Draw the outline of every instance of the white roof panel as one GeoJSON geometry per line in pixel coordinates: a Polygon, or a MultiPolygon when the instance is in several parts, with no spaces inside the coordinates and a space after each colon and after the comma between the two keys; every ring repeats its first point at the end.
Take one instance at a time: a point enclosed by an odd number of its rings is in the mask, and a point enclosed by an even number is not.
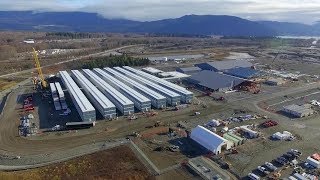
{"type": "Polygon", "coordinates": [[[198,125],[196,128],[192,129],[192,131],[190,137],[197,142],[209,150],[210,150],[213,152],[215,152],[215,148],[216,150],[220,145],[225,144],[228,142],[227,140],[220,136],[203,127],[203,126],[198,125]]]}
{"type": "Polygon", "coordinates": [[[97,83],[102,87],[111,95],[124,106],[127,105],[133,105],[133,102],[126,97],[117,90],[110,85],[102,79],[92,71],[88,69],[83,69],[83,72],[87,74],[90,77],[97,83]]]}
{"type": "Polygon", "coordinates": [[[67,71],[61,71],[59,72],[65,83],[65,85],[74,98],[77,103],[82,111],[82,112],[95,111],[95,109],[83,93],[74,81],[70,76],[67,71]]]}
{"type": "Polygon", "coordinates": [[[81,81],[83,88],[87,89],[90,93],[101,106],[106,109],[107,108],[112,108],[116,106],[102,93],[83,75],[80,71],[76,70],[72,70],[73,75],[80,81],[81,81]]]}
{"type": "Polygon", "coordinates": [[[132,68],[128,66],[124,66],[123,68],[124,68],[139,75],[157,83],[167,87],[175,90],[186,95],[192,95],[193,93],[189,91],[182,87],[167,81],[152,75],[136,69],[132,68]]]}
{"type": "Polygon", "coordinates": [[[133,80],[118,72],[113,69],[109,68],[104,68],[108,73],[112,74],[117,77],[118,77],[135,87],[143,91],[156,99],[165,99],[165,97],[158,93],[141,84],[136,81],[133,80]]]}
{"type": "Polygon", "coordinates": [[[135,90],[125,84],[112,76],[107,73],[103,70],[98,68],[94,68],[94,72],[95,71],[101,75],[106,78],[116,86],[118,87],[129,94],[140,102],[149,102],[150,100],[135,90]]]}
{"type": "Polygon", "coordinates": [[[56,93],[56,88],[54,84],[55,83],[50,83],[49,86],[50,84],[50,88],[52,93],[56,93]]]}
{"type": "Polygon", "coordinates": [[[129,71],[119,67],[114,67],[114,69],[115,69],[124,74],[125,74],[131,78],[133,78],[141,82],[157,89],[163,93],[166,94],[171,97],[180,97],[180,95],[170,90],[148,80],[129,71]]]}

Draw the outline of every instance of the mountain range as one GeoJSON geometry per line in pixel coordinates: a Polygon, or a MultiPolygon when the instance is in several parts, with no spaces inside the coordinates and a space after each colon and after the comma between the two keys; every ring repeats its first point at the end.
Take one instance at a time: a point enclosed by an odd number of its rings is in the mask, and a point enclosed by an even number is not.
{"type": "Polygon", "coordinates": [[[152,33],[175,34],[206,35],[237,36],[276,36],[280,35],[301,36],[320,36],[320,23],[309,25],[298,23],[279,22],[267,21],[252,21],[233,16],[217,15],[188,15],[178,18],[144,22],[121,19],[107,19],[95,13],[75,12],[52,12],[34,13],[31,11],[0,11],[0,30],[17,31],[38,31],[71,32],[107,32],[130,33],[152,33]]]}

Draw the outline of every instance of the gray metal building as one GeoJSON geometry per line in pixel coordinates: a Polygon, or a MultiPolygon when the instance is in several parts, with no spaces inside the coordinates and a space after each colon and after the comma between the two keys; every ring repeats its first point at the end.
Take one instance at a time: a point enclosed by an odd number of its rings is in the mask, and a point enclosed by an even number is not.
{"type": "Polygon", "coordinates": [[[103,69],[116,78],[117,78],[123,82],[127,85],[139,92],[151,100],[151,102],[152,106],[159,109],[160,108],[165,108],[166,106],[166,97],[143,85],[129,78],[115,70],[110,68],[105,68],[103,69]]]}
{"type": "Polygon", "coordinates": [[[111,119],[115,117],[116,117],[116,108],[114,104],[102,93],[79,71],[77,70],[72,70],[72,75],[77,83],[82,87],[85,93],[90,100],[94,106],[102,115],[105,119],[111,119]]]}
{"type": "Polygon", "coordinates": [[[153,90],[157,92],[166,97],[168,105],[175,106],[179,104],[180,102],[181,96],[178,94],[170,90],[148,80],[129,71],[119,67],[115,67],[114,69],[115,69],[123,74],[127,75],[129,77],[134,80],[135,80],[153,90]]]}
{"type": "Polygon", "coordinates": [[[194,66],[191,67],[179,68],[176,69],[177,72],[180,72],[186,74],[192,74],[197,73],[201,71],[202,71],[202,69],[198,67],[194,66]]]}
{"type": "Polygon", "coordinates": [[[254,65],[252,63],[246,60],[226,60],[224,61],[216,61],[204,63],[197,64],[195,65],[203,70],[216,71],[223,71],[236,68],[250,68],[254,65]]]}
{"type": "Polygon", "coordinates": [[[67,72],[68,71],[60,71],[59,73],[61,77],[61,79],[70,94],[72,100],[76,109],[82,120],[83,121],[95,121],[96,119],[96,114],[95,109],[83,93],[74,81],[67,72]]]}
{"type": "Polygon", "coordinates": [[[129,115],[134,113],[134,106],[133,102],[126,97],[102,79],[96,74],[92,71],[88,69],[83,69],[84,75],[95,85],[96,85],[99,90],[107,96],[110,100],[116,107],[121,114],[125,115],[129,115]]]}
{"type": "Polygon", "coordinates": [[[109,74],[107,73],[103,70],[98,68],[94,68],[94,71],[99,74],[102,78],[116,89],[123,94],[134,103],[134,105],[138,110],[143,111],[149,111],[151,108],[151,100],[147,98],[140,93],[123,83],[109,74]]]}
{"type": "Polygon", "coordinates": [[[247,80],[236,77],[219,73],[211,71],[205,70],[193,75],[187,79],[187,82],[196,86],[204,90],[222,91],[227,91],[232,89],[236,86],[237,86],[246,81],[247,80]]]}
{"type": "Polygon", "coordinates": [[[189,91],[182,87],[167,81],[144,72],[130,67],[128,66],[124,66],[123,68],[141,76],[154,82],[179,94],[180,96],[181,94],[181,102],[184,103],[191,103],[191,102],[193,98],[193,93],[189,91]]]}

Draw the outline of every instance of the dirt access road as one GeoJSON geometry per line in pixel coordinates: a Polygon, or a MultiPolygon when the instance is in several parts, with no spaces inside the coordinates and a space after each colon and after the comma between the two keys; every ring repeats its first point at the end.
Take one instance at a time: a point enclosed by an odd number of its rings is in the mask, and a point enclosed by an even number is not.
{"type": "MultiPolygon", "coordinates": [[[[56,63],[47,65],[43,65],[42,68],[55,66],[57,65],[66,63],[79,60],[82,59],[90,57],[95,57],[104,56],[112,54],[120,54],[117,52],[116,51],[136,46],[140,46],[138,45],[129,45],[127,46],[123,46],[118,48],[112,49],[97,53],[95,53],[87,55],[74,58],[66,60],[56,63]]],[[[36,70],[35,68],[31,68],[33,69],[29,69],[21,71],[19,71],[14,73],[4,74],[6,75],[1,75],[0,78],[4,78],[6,77],[13,76],[26,73],[30,73],[36,70]]]]}

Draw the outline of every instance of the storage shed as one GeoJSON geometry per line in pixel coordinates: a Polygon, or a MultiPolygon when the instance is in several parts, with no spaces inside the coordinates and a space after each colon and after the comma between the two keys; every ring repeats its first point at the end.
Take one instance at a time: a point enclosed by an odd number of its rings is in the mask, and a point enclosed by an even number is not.
{"type": "Polygon", "coordinates": [[[190,136],[191,138],[192,139],[207,149],[211,151],[216,154],[220,154],[223,148],[227,150],[230,149],[232,145],[229,141],[222,137],[210,131],[202,126],[198,125],[197,127],[193,129],[190,136]]]}
{"type": "Polygon", "coordinates": [[[218,61],[203,63],[197,64],[195,65],[203,70],[216,71],[216,72],[219,71],[221,72],[227,70],[237,68],[250,68],[254,65],[252,63],[246,60],[227,60],[223,61],[218,61]]]}
{"type": "Polygon", "coordinates": [[[309,116],[313,114],[314,112],[315,111],[310,108],[311,107],[303,106],[304,105],[300,106],[295,104],[291,105],[285,106],[283,108],[283,112],[287,113],[293,116],[300,118],[309,116]]]}

